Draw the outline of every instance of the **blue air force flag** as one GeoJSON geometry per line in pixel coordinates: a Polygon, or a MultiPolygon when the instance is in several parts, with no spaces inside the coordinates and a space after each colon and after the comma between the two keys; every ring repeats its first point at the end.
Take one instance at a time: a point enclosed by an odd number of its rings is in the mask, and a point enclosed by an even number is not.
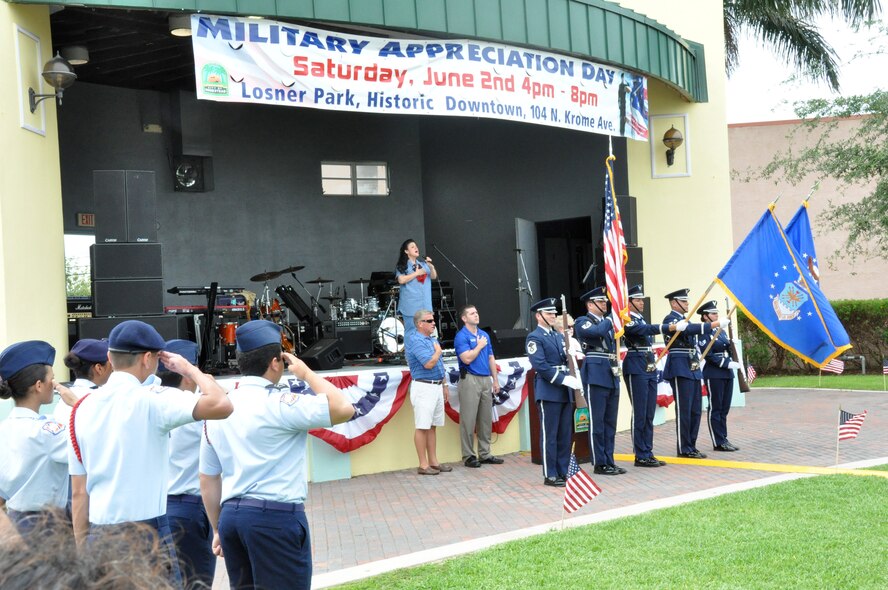
{"type": "Polygon", "coordinates": [[[798,252],[790,243],[774,214],[772,205],[764,214],[719,274],[716,280],[751,320],[774,341],[812,365],[820,367],[851,347],[847,333],[798,252]]]}
{"type": "Polygon", "coordinates": [[[819,283],[820,276],[813,236],[808,211],[808,203],[806,199],[800,206],[798,210],[789,222],[784,228],[786,236],[791,244],[801,256],[802,263],[806,266],[819,283]]]}

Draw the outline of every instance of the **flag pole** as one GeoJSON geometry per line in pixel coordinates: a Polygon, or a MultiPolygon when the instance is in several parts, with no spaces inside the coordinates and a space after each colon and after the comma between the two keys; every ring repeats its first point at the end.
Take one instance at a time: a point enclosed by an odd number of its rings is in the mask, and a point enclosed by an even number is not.
{"type": "Polygon", "coordinates": [[[841,417],[842,409],[840,404],[839,409],[837,421],[836,438],[837,439],[836,446],[836,455],[835,466],[839,466],[839,431],[841,423],[841,417]]]}
{"type": "MultiPolygon", "coordinates": [[[[715,281],[712,281],[696,303],[693,308],[688,308],[687,317],[683,318],[686,320],[691,317],[715,285],[715,281]]],[[[657,356],[657,361],[663,358],[669,349],[678,337],[681,332],[675,331],[666,345],[657,356]]]]}
{"type": "Polygon", "coordinates": [[[818,371],[818,388],[822,388],[822,368],[819,368],[818,371]]]}

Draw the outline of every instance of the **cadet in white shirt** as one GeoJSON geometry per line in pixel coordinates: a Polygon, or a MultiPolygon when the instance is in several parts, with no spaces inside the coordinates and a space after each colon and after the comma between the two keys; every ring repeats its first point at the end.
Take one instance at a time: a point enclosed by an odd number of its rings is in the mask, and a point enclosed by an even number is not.
{"type": "MultiPolygon", "coordinates": [[[[112,370],[108,355],[108,344],[107,340],[85,339],[80,339],[63,359],[64,365],[74,373],[76,380],[68,387],[78,399],[107,382],[112,370]]],[[[56,406],[54,413],[55,419],[67,427],[72,407],[61,399],[56,406]]]]}
{"type": "Polygon", "coordinates": [[[155,528],[173,560],[171,578],[180,582],[166,514],[169,455],[169,433],[172,429],[194,421],[223,419],[230,415],[232,407],[224,391],[214,380],[177,354],[161,352],[166,343],[152,326],[136,320],[128,320],[115,327],[109,337],[109,355],[114,371],[105,385],[78,401],[72,412],[71,444],[69,448],[69,470],[74,479],[85,478],[86,498],[78,495],[78,486],[74,485],[72,513],[75,535],[80,543],[88,530],[89,538],[96,539],[103,525],[141,522],[155,528]],[[156,370],[160,359],[169,370],[190,378],[201,388],[202,396],[190,396],[177,389],[155,389],[142,385],[156,370]]]}
{"type": "Polygon", "coordinates": [[[303,504],[307,494],[305,452],[308,430],[348,421],[354,416],[354,407],[339,389],[312,371],[292,354],[282,352],[280,326],[264,320],[255,320],[240,326],[236,333],[238,366],[244,376],[229,394],[235,409],[229,420],[207,423],[201,446],[200,473],[202,495],[214,532],[213,548],[216,553],[223,556],[232,588],[274,588],[309,589],[311,582],[312,565],[309,530],[303,504]],[[307,384],[315,394],[292,393],[286,386],[277,385],[287,365],[291,373],[307,384]]]}
{"type": "Polygon", "coordinates": [[[0,510],[4,504],[10,518],[23,536],[31,532],[38,523],[49,517],[48,512],[54,509],[63,510],[68,496],[67,458],[65,426],[57,421],[39,414],[40,405],[52,402],[55,383],[52,365],[55,358],[55,349],[44,341],[26,341],[11,345],[0,354],[0,399],[14,399],[15,406],[7,418],[0,423],[0,496],[0,510]]]}
{"type": "MultiPolygon", "coordinates": [[[[213,583],[217,559],[212,550],[212,530],[201,499],[198,469],[203,422],[193,422],[176,428],[170,432],[170,469],[167,502],[167,516],[186,587],[210,588],[213,583]]],[[[193,395],[197,385],[192,379],[170,371],[160,362],[157,375],[161,380],[160,387],[180,389],[185,395],[193,395]]],[[[196,343],[187,340],[175,339],[166,342],[165,351],[180,355],[191,364],[196,365],[198,361],[198,348],[196,343]]]]}

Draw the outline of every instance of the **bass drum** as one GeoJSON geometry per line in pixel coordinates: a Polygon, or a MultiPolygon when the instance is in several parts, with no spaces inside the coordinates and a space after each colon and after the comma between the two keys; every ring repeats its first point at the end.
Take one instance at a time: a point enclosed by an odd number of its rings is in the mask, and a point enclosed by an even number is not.
{"type": "Polygon", "coordinates": [[[403,323],[395,317],[388,317],[381,322],[376,332],[377,343],[384,352],[391,353],[397,353],[403,351],[404,347],[404,337],[405,331],[403,323]]]}

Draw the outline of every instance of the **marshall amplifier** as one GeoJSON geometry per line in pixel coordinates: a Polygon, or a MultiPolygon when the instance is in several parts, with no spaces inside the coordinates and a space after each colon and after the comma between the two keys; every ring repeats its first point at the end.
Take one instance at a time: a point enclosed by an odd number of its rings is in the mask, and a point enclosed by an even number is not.
{"type": "Polygon", "coordinates": [[[84,317],[92,317],[93,309],[92,299],[89,297],[67,297],[67,316],[69,320],[84,317]]]}

